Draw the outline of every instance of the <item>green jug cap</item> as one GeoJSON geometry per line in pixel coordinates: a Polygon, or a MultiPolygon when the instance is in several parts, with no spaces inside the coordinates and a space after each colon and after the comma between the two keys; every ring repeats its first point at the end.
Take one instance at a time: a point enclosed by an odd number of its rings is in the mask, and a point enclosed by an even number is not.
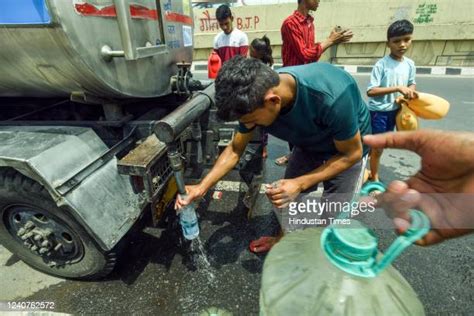
{"type": "MultiPolygon", "coordinates": [[[[365,277],[374,277],[379,274],[396,258],[408,247],[428,233],[430,229],[430,222],[427,216],[423,212],[416,210],[410,210],[411,224],[410,228],[396,239],[386,251],[384,256],[377,262],[377,257],[378,251],[377,247],[378,241],[373,232],[358,221],[351,219],[349,225],[331,225],[325,228],[321,236],[321,246],[325,253],[329,261],[340,269],[353,275],[365,277]]],[[[360,192],[361,196],[366,196],[375,191],[385,192],[386,189],[384,184],[379,182],[369,182],[364,185],[360,192]]]]}
{"type": "Polygon", "coordinates": [[[376,237],[370,230],[357,220],[351,220],[350,225],[334,225],[324,230],[321,240],[322,246],[331,262],[343,270],[352,274],[369,277],[374,275],[371,268],[374,265],[377,252],[378,241],[376,237]]]}
{"type": "Polygon", "coordinates": [[[351,226],[345,225],[341,225],[338,227],[333,228],[333,240],[337,248],[336,252],[349,260],[356,261],[363,261],[369,259],[377,249],[377,239],[370,230],[365,227],[358,221],[352,220],[351,226]]]}

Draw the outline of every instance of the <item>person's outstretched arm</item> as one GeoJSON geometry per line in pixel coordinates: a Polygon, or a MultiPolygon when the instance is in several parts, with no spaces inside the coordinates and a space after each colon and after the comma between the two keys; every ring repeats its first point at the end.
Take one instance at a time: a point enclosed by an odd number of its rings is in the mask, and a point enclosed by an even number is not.
{"type": "Polygon", "coordinates": [[[178,210],[194,201],[195,200],[203,197],[207,192],[211,188],[230,171],[233,169],[238,162],[248,143],[252,139],[253,132],[245,133],[241,133],[237,132],[229,145],[224,150],[219,157],[211,170],[199,184],[186,186],[187,196],[186,200],[182,199],[178,194],[175,204],[175,209],[178,210]]]}
{"type": "Polygon", "coordinates": [[[335,29],[333,29],[327,39],[319,44],[320,44],[323,52],[333,45],[343,43],[349,42],[352,38],[354,33],[350,30],[338,31],[335,29]]]}
{"type": "Polygon", "coordinates": [[[415,85],[408,87],[401,86],[385,87],[375,87],[370,89],[367,93],[368,96],[371,97],[381,96],[398,92],[402,94],[405,98],[410,99],[417,98],[418,95],[415,90],[415,85]]]}
{"type": "Polygon", "coordinates": [[[404,232],[410,225],[409,221],[408,208],[420,209],[430,218],[432,230],[417,244],[424,245],[434,244],[444,240],[468,234],[474,230],[474,133],[452,132],[447,132],[432,130],[420,130],[411,132],[398,132],[364,136],[364,142],[373,148],[391,148],[406,149],[417,153],[421,158],[421,169],[405,182],[395,181],[390,184],[386,193],[376,198],[379,205],[385,208],[389,216],[393,217],[396,228],[400,232],[404,232]]]}
{"type": "Polygon", "coordinates": [[[267,189],[266,194],[274,206],[278,208],[283,208],[296,199],[300,193],[308,189],[316,184],[333,178],[349,168],[362,159],[363,151],[361,138],[359,130],[351,139],[341,141],[335,141],[335,145],[339,153],[330,158],[326,163],[315,169],[305,174],[293,179],[282,179],[278,181],[278,186],[267,189]]]}

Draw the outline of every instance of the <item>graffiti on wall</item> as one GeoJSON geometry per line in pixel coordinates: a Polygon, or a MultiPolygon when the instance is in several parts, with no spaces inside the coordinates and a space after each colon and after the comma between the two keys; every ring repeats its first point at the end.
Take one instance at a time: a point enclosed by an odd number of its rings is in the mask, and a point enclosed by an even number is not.
{"type": "Polygon", "coordinates": [[[252,16],[248,17],[237,17],[236,20],[236,25],[238,29],[243,30],[256,30],[257,28],[258,23],[259,25],[260,20],[259,16],[252,16]]]}
{"type": "Polygon", "coordinates": [[[437,11],[437,4],[428,4],[424,3],[419,5],[416,11],[417,16],[415,17],[414,22],[414,23],[419,24],[425,24],[433,22],[433,15],[438,12],[437,11]]]}
{"type": "Polygon", "coordinates": [[[409,6],[390,7],[389,10],[394,12],[390,19],[391,22],[404,19],[410,19],[410,13],[412,9],[412,6],[408,5],[409,6]]]}
{"type": "MultiPolygon", "coordinates": [[[[213,15],[211,18],[211,14],[208,10],[202,11],[202,16],[198,18],[199,20],[199,30],[202,32],[215,32],[220,30],[217,20],[213,15]]],[[[248,16],[242,17],[236,16],[234,19],[234,26],[243,31],[257,30],[260,20],[260,16],[248,16]]]]}

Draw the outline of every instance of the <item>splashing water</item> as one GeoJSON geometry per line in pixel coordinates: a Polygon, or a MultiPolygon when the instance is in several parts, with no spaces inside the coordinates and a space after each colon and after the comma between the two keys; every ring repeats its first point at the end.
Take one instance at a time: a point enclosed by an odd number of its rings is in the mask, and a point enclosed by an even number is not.
{"type": "Polygon", "coordinates": [[[215,280],[215,276],[211,269],[212,269],[211,265],[206,255],[206,253],[202,242],[200,238],[198,237],[192,241],[191,245],[191,249],[194,255],[194,259],[197,264],[198,269],[206,273],[209,282],[211,282],[215,280]]]}

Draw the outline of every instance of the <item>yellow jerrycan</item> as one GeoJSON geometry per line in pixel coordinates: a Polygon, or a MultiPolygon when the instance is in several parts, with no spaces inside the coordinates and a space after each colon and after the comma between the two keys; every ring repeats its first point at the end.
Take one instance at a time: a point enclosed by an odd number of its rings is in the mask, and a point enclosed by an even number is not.
{"type": "Polygon", "coordinates": [[[418,98],[407,100],[403,98],[399,99],[399,105],[404,103],[419,117],[425,119],[435,120],[440,119],[447,115],[450,107],[450,103],[446,100],[438,96],[432,94],[424,93],[418,93],[418,98]]]}

